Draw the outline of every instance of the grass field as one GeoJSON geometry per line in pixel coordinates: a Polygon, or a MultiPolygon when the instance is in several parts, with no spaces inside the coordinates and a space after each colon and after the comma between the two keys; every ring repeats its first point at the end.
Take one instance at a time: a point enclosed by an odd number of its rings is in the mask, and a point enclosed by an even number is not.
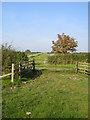
{"type": "Polygon", "coordinates": [[[3,105],[2,112],[3,118],[30,118],[28,117],[35,118],[88,118],[88,76],[83,74],[75,74],[75,66],[73,65],[50,65],[46,63],[44,65],[43,62],[47,57],[49,55],[44,54],[40,54],[40,55],[36,55],[35,60],[38,64],[38,62],[41,63],[36,66],[36,70],[35,72],[33,71],[27,74],[25,77],[20,80],[16,79],[15,80],[13,84],[11,84],[10,79],[11,78],[6,78],[2,80],[2,91],[3,105]],[[31,112],[31,114],[30,116],[26,115],[26,112],[31,112]],[[41,55],[41,59],[40,58],[41,55]]]}
{"type": "Polygon", "coordinates": [[[39,53],[35,54],[32,54],[28,56],[30,60],[31,60],[35,59],[36,63],[36,66],[43,66],[49,63],[47,63],[47,62],[49,54],[45,53],[39,53]]]}

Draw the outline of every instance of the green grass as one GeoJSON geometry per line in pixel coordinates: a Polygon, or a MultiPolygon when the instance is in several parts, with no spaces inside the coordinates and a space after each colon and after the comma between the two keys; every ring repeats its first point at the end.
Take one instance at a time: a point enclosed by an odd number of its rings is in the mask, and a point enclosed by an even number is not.
{"type": "Polygon", "coordinates": [[[28,56],[29,58],[29,60],[35,59],[36,63],[36,65],[43,65],[47,63],[47,61],[49,54],[45,53],[39,53],[37,54],[32,54],[28,56]]]}
{"type": "Polygon", "coordinates": [[[52,70],[38,70],[35,72],[31,71],[33,72],[28,74],[23,78],[22,77],[21,81],[16,79],[13,85],[13,88],[11,87],[12,85],[9,78],[5,80],[4,78],[3,82],[3,90],[2,94],[3,100],[3,109],[2,107],[3,118],[28,118],[29,116],[26,115],[26,112],[30,112],[32,113],[30,117],[32,118],[87,118],[88,116],[88,76],[83,74],[75,74],[74,71],[70,71],[66,69],[67,70],[56,70],[58,71],[52,70]]]}
{"type": "Polygon", "coordinates": [[[57,65],[53,64],[49,64],[48,61],[48,56],[51,54],[45,53],[39,53],[35,54],[31,54],[27,57],[29,57],[29,60],[31,60],[35,59],[36,66],[37,68],[41,67],[52,68],[61,68],[59,69],[64,68],[71,68],[75,69],[75,64],[65,64],[67,65],[63,64],[55,64],[57,65]]]}
{"type": "Polygon", "coordinates": [[[35,59],[36,65],[36,71],[33,71],[29,73],[24,77],[20,80],[16,77],[13,84],[11,82],[9,77],[3,79],[2,82],[2,91],[3,103],[2,112],[3,118],[30,118],[28,117],[35,118],[88,118],[88,76],[90,79],[90,76],[81,73],[75,74],[75,65],[73,64],[66,64],[68,65],[60,64],[48,64],[48,62],[47,62],[49,54],[45,53],[40,53],[34,54],[34,53],[28,56],[30,60],[35,59]],[[32,112],[31,116],[26,115],[26,112],[32,112]]]}

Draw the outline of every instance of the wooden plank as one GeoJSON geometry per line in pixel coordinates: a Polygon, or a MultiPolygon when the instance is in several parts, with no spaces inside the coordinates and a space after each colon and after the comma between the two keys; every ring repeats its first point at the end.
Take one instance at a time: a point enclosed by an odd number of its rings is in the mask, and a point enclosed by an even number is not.
{"type": "Polygon", "coordinates": [[[82,71],[86,70],[84,71],[90,71],[88,69],[84,68],[78,68],[78,70],[84,70],[82,71]]]}
{"type": "Polygon", "coordinates": [[[13,73],[8,73],[8,74],[1,76],[0,75],[0,79],[7,76],[11,75],[13,73]]]}
{"type": "Polygon", "coordinates": [[[80,67],[88,67],[88,65],[77,65],[80,67]]]}
{"type": "Polygon", "coordinates": [[[90,74],[90,72],[83,69],[81,71],[79,68],[79,72],[86,74],[90,74]]]}
{"type": "Polygon", "coordinates": [[[86,65],[84,64],[88,65],[90,63],[83,62],[79,62],[79,64],[83,64],[86,65]]]}
{"type": "Polygon", "coordinates": [[[84,70],[84,68],[78,68],[78,70],[84,70]]]}
{"type": "Polygon", "coordinates": [[[83,71],[78,71],[83,73],[85,72],[83,71]]]}

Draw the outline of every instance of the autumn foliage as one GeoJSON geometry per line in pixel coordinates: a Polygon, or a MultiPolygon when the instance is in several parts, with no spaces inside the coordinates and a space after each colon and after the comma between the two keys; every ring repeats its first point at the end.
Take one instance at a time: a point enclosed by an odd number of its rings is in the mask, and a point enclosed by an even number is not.
{"type": "Polygon", "coordinates": [[[64,54],[71,51],[72,52],[76,51],[76,47],[78,46],[77,41],[75,41],[75,39],[70,37],[69,35],[65,35],[63,32],[62,35],[58,34],[58,40],[56,42],[52,41],[53,45],[52,47],[52,51],[58,53],[64,53],[64,54]]]}

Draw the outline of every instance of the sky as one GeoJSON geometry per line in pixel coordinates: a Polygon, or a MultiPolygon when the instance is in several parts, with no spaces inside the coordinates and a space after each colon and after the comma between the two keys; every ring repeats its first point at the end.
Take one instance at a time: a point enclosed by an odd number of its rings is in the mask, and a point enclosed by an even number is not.
{"type": "Polygon", "coordinates": [[[89,2],[89,0],[0,0],[3,2],[89,2]]]}
{"type": "Polygon", "coordinates": [[[19,50],[24,51],[28,49],[34,52],[37,51],[44,52],[48,52],[52,50],[51,48],[52,44],[52,40],[56,41],[58,38],[57,39],[57,34],[60,34],[65,33],[65,34],[75,38],[78,42],[78,46],[77,51],[80,52],[87,52],[88,50],[88,3],[86,2],[53,2],[27,2],[10,2],[4,3],[3,1],[2,6],[2,33],[3,43],[7,43],[6,42],[13,45],[16,50],[19,50]]]}

